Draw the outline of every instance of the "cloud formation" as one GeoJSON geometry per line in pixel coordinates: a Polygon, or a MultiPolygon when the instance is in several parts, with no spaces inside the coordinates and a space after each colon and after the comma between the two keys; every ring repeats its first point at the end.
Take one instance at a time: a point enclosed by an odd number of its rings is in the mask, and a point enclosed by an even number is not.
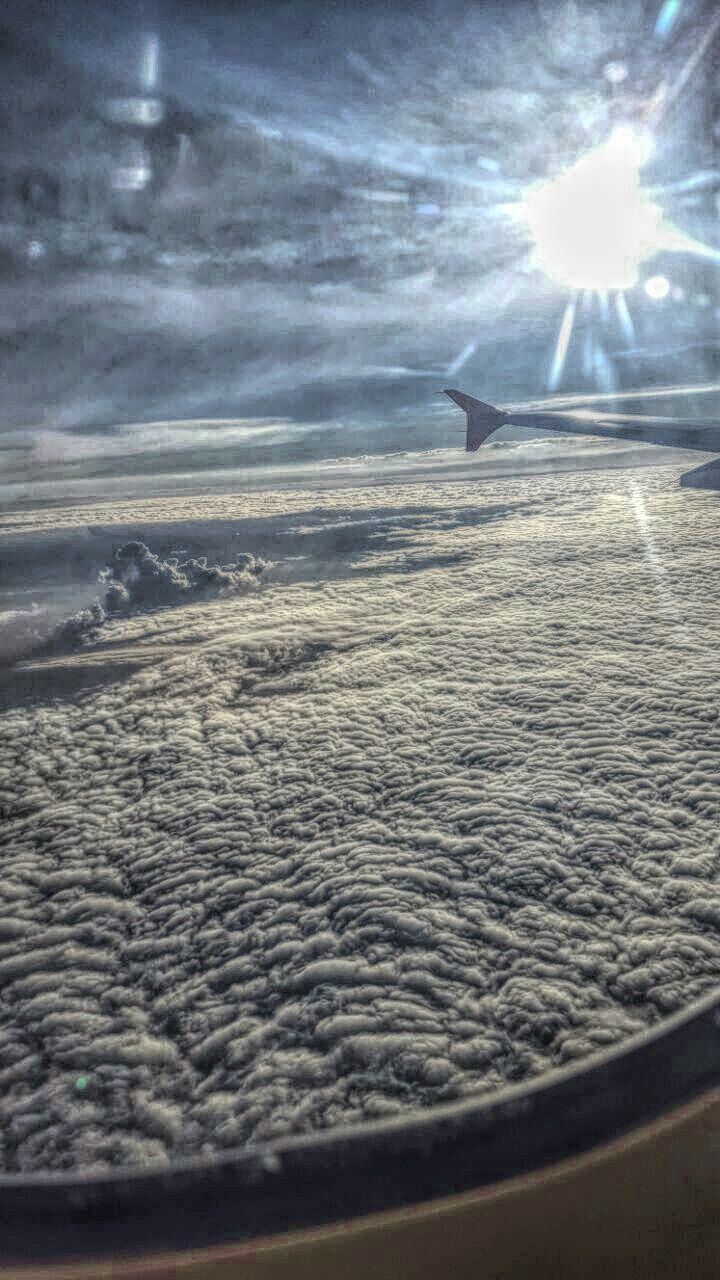
{"type": "MultiPolygon", "coordinates": [[[[10,1171],[146,1164],[405,1111],[526,1079],[619,1042],[710,990],[720,978],[718,631],[720,620],[720,536],[715,495],[676,489],[672,468],[492,481],[357,489],[351,499],[364,542],[335,549],[339,572],[302,581],[280,579],[242,598],[190,595],[192,608],[111,613],[96,644],[64,661],[66,671],[132,654],[135,674],[102,680],[79,696],[63,695],[59,666],[54,696],[6,712],[0,737],[3,875],[0,885],[0,1162],[10,1171]],[[396,515],[371,535],[366,516],[392,500],[396,515]]],[[[319,496],[311,520],[303,494],[224,498],[292,526],[294,555],[321,519],[337,526],[351,501],[347,489],[319,496]]],[[[186,599],[173,570],[158,568],[148,548],[127,553],[117,568],[118,584],[152,602],[162,590],[186,599]]],[[[164,511],[177,517],[187,500],[175,498],[164,511]]]]}
{"type": "Polygon", "coordinates": [[[89,607],[78,612],[59,626],[53,636],[52,643],[61,644],[97,636],[100,628],[112,617],[129,614],[135,611],[181,605],[196,600],[244,594],[257,589],[263,575],[271,566],[270,562],[247,553],[239,555],[232,564],[208,565],[206,556],[181,561],[176,556],[163,560],[142,542],[135,540],[116,548],[110,563],[98,576],[105,595],[89,607]]]}

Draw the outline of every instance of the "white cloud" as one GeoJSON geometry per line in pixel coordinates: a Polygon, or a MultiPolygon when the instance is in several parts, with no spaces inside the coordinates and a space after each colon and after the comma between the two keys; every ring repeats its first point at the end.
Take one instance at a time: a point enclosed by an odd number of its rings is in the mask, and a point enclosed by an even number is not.
{"type": "MultiPolygon", "coordinates": [[[[469,471],[476,482],[525,471],[546,472],[624,465],[657,465],[658,460],[668,462],[668,453],[661,447],[630,442],[552,436],[525,440],[495,439],[474,455],[465,455],[460,448],[407,451],[313,460],[309,463],[275,462],[268,466],[225,467],[201,471],[201,482],[216,507],[219,493],[231,494],[236,508],[236,494],[254,490],[284,492],[291,487],[308,491],[369,483],[415,483],[422,478],[467,480],[469,471]]],[[[129,519],[134,519],[137,503],[144,498],[162,498],[164,503],[175,494],[197,499],[200,486],[198,472],[179,470],[169,456],[167,471],[99,477],[81,470],[87,461],[117,458],[115,442],[95,437],[91,445],[82,442],[69,457],[79,465],[68,477],[61,471],[51,479],[27,471],[27,454],[34,446],[35,432],[15,433],[26,445],[16,472],[8,465],[5,483],[0,483],[0,501],[9,513],[0,517],[0,531],[21,526],[37,528],[41,513],[32,509],[42,503],[50,508],[44,525],[72,524],[73,510],[87,511],[90,504],[98,503],[96,521],[101,521],[121,482],[124,502],[128,503],[129,519]],[[60,515],[56,505],[72,501],[83,504],[60,515]]],[[[153,432],[133,426],[122,438],[126,456],[138,458],[153,432]]],[[[309,430],[280,422],[267,431],[290,435],[309,430]]],[[[696,454],[676,450],[672,459],[688,466],[698,463],[696,454]]],[[[178,448],[183,437],[184,423],[173,424],[172,447],[178,448]]],[[[237,420],[228,430],[252,431],[246,420],[237,420]]],[[[69,436],[58,435],[60,452],[69,436]]],[[[215,432],[216,445],[223,448],[221,433],[215,432]]],[[[408,443],[412,443],[412,428],[408,427],[408,443]]]]}
{"type": "MultiPolygon", "coordinates": [[[[318,536],[334,570],[302,579],[269,577],[264,591],[109,620],[96,646],[55,666],[54,695],[4,713],[0,749],[4,852],[0,921],[2,1160],[9,1170],[148,1162],[395,1112],[524,1079],[622,1040],[715,986],[720,972],[717,628],[720,621],[720,539],[714,495],[676,489],[676,468],[458,482],[390,485],[308,494],[253,494],[137,503],[137,526],[185,520],[182,536],[201,537],[200,517],[287,522],[289,556],[318,536]],[[74,695],[71,680],[91,658],[97,665],[97,686],[74,695]],[[119,675],[118,655],[133,656],[135,675],[119,675]],[[351,518],[356,542],[333,543],[351,518]],[[642,489],[644,528],[639,527],[633,485],[642,489]]],[[[36,514],[34,538],[52,523],[126,522],[132,509],[119,503],[36,514]]]]}

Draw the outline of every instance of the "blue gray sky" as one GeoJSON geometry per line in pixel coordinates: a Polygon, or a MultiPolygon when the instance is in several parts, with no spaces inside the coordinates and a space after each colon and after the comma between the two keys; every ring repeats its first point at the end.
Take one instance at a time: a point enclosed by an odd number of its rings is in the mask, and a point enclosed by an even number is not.
{"type": "MultiPolygon", "coordinates": [[[[59,4],[9,8],[6,20],[3,220],[2,431],[43,433],[41,450],[8,461],[34,481],[51,432],[98,433],[110,442],[118,424],[232,417],[282,420],[304,429],[281,448],[291,460],[395,450],[411,430],[416,448],[445,446],[458,437],[455,413],[439,396],[449,377],[501,403],[543,394],[568,294],[534,264],[528,231],[517,215],[526,191],[605,139],[617,121],[633,120],[660,83],[675,81],[702,34],[708,15],[702,3],[687,3],[672,39],[658,40],[650,5],[581,3],[362,5],[325,4],[97,6],[66,0],[59,4]],[[621,85],[607,79],[613,65],[626,68],[621,85]]],[[[640,285],[627,297],[635,334],[614,315],[605,323],[592,299],[578,317],[562,386],[565,391],[617,390],[712,381],[716,349],[716,268],[687,255],[664,254],[647,269],[667,271],[679,296],[652,302],[640,285]]],[[[645,177],[689,234],[713,240],[714,142],[707,120],[707,77],[697,73],[664,121],[645,177]]],[[[146,431],[91,465],[105,473],[167,468],[168,451],[146,431]]],[[[215,469],[219,452],[202,429],[171,465],[215,469]]],[[[225,453],[229,465],[267,461],[271,436],[225,453]]],[[[78,449],[68,448],[68,468],[78,470],[78,449]]],[[[707,399],[688,411],[713,411],[707,399]]]]}

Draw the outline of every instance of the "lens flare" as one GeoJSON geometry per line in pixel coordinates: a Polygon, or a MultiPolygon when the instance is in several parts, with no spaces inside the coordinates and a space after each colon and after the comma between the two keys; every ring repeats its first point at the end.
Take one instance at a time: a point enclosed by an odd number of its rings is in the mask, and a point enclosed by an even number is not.
{"type": "Polygon", "coordinates": [[[646,280],[644,286],[646,293],[651,299],[660,300],[664,298],[668,295],[670,288],[670,283],[666,277],[662,275],[653,275],[646,280]]]}

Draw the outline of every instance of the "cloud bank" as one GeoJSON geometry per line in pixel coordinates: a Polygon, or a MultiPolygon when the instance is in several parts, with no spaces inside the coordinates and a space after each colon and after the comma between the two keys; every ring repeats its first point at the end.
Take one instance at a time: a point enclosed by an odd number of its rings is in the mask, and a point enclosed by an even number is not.
{"type": "MultiPolygon", "coordinates": [[[[0,1162],[9,1172],[148,1164],[388,1115],[525,1080],[621,1041],[710,990],[720,978],[719,717],[720,532],[715,495],[677,489],[667,468],[493,481],[359,489],[352,497],[357,523],[392,497],[396,520],[334,550],[344,573],[270,584],[265,592],[190,599],[188,608],[111,613],[95,645],[65,659],[65,673],[105,659],[109,668],[81,697],[61,691],[5,713],[0,736],[3,877],[0,883],[0,1162]],[[117,655],[133,655],[134,675],[112,675],[117,655]]],[[[300,531],[313,529],[302,498],[290,494],[235,497],[300,531]]],[[[147,568],[130,581],[118,564],[118,586],[142,594],[156,574],[146,547],[120,562],[147,568]]],[[[338,526],[350,501],[347,489],[318,499],[316,518],[338,526]]],[[[185,597],[177,566],[157,570],[166,591],[185,597]]],[[[51,516],[37,513],[38,537],[51,516]]]]}

